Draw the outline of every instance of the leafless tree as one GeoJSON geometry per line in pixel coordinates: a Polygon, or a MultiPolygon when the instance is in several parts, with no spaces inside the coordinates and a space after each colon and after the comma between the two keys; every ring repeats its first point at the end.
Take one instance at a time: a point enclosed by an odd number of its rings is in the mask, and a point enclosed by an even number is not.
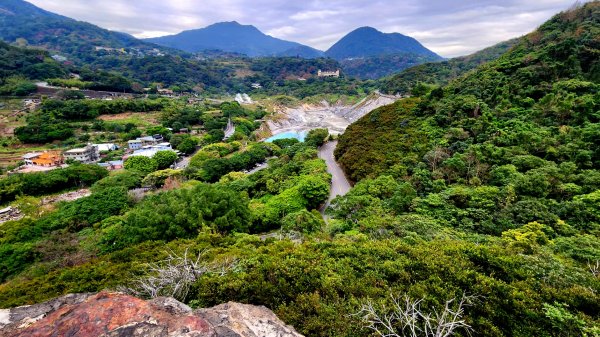
{"type": "Polygon", "coordinates": [[[449,158],[449,155],[445,149],[438,147],[426,153],[423,159],[429,164],[432,170],[433,171],[437,170],[438,166],[445,160],[449,158]]]}
{"type": "Polygon", "coordinates": [[[155,298],[161,296],[171,297],[181,300],[185,299],[192,284],[203,276],[209,274],[219,274],[221,277],[236,267],[237,261],[233,259],[209,263],[205,261],[207,251],[202,251],[194,256],[189,256],[187,248],[182,256],[181,256],[170,250],[166,259],[157,263],[152,263],[148,264],[148,274],[133,281],[132,287],[122,288],[120,290],[139,297],[144,297],[155,298]]]}
{"type": "Polygon", "coordinates": [[[374,305],[372,301],[367,301],[356,315],[361,316],[364,322],[366,327],[374,331],[378,336],[385,337],[447,337],[453,335],[458,329],[465,329],[469,334],[472,330],[470,325],[465,322],[464,315],[465,307],[472,303],[475,297],[463,295],[461,299],[457,302],[455,298],[447,300],[442,311],[435,310],[431,313],[425,313],[420,306],[424,299],[413,300],[406,296],[402,299],[391,295],[393,305],[390,311],[385,306],[379,308],[374,305]]]}
{"type": "Polygon", "coordinates": [[[595,264],[589,263],[588,264],[590,271],[594,277],[599,277],[600,275],[600,260],[596,260],[596,262],[595,264]]]}

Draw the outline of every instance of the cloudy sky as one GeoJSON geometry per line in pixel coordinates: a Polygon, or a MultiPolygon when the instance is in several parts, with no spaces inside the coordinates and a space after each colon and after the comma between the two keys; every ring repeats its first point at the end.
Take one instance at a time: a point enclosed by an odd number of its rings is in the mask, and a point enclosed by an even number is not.
{"type": "Polygon", "coordinates": [[[320,49],[325,50],[351,30],[363,26],[372,26],[384,32],[397,32],[414,37],[430,49],[445,57],[451,57],[468,54],[499,42],[528,33],[559,11],[567,9],[574,4],[575,0],[310,0],[292,1],[268,0],[28,0],[32,3],[47,10],[113,30],[129,33],[137,37],[152,37],[177,33],[183,30],[199,28],[221,21],[237,21],[243,24],[252,24],[264,32],[275,37],[295,41],[320,49]]]}

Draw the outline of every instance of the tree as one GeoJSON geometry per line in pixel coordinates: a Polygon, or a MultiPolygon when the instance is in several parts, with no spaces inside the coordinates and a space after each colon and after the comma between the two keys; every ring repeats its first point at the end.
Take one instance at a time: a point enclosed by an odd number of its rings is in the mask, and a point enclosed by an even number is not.
{"type": "Polygon", "coordinates": [[[123,288],[124,292],[129,293],[135,296],[147,298],[155,298],[160,296],[167,297],[172,297],[181,301],[185,300],[191,286],[202,277],[208,274],[216,274],[222,276],[234,268],[237,260],[229,259],[219,262],[207,262],[206,251],[202,251],[193,257],[188,255],[188,249],[181,256],[171,251],[166,259],[158,263],[147,264],[148,274],[135,280],[132,287],[123,288]]]}
{"type": "Polygon", "coordinates": [[[177,159],[177,155],[174,151],[166,150],[164,151],[158,151],[153,157],[157,164],[157,169],[159,170],[163,170],[169,168],[177,159]]]}
{"type": "Polygon", "coordinates": [[[310,130],[307,135],[304,141],[307,145],[311,146],[318,147],[322,146],[325,142],[329,135],[328,129],[318,129],[310,130]]]}
{"type": "Polygon", "coordinates": [[[462,329],[468,332],[472,331],[471,325],[467,324],[464,318],[464,313],[465,307],[471,304],[474,297],[464,295],[457,303],[455,298],[446,301],[443,310],[436,310],[432,313],[425,313],[421,306],[424,299],[414,300],[405,295],[404,300],[391,295],[392,308],[377,308],[370,300],[365,303],[357,314],[361,316],[366,327],[374,331],[378,336],[385,337],[446,337],[454,335],[457,331],[462,329]]]}
{"type": "Polygon", "coordinates": [[[287,215],[281,220],[282,224],[282,232],[289,232],[312,233],[319,230],[324,224],[320,214],[315,209],[311,212],[304,209],[287,215]]]}
{"type": "Polygon", "coordinates": [[[143,156],[134,156],[127,159],[124,164],[125,169],[130,170],[134,170],[146,175],[152,172],[157,170],[159,164],[152,158],[147,157],[143,156]]]}
{"type": "Polygon", "coordinates": [[[198,141],[196,138],[192,138],[190,137],[185,139],[176,147],[178,151],[179,151],[187,155],[193,154],[196,149],[196,148],[198,141]]]}
{"type": "Polygon", "coordinates": [[[149,174],[143,179],[142,184],[144,186],[150,186],[154,187],[159,188],[164,186],[167,179],[180,179],[183,175],[183,170],[165,169],[166,170],[161,170],[153,172],[149,174]]]}
{"type": "Polygon", "coordinates": [[[327,200],[330,190],[330,185],[322,179],[318,177],[312,176],[305,176],[302,180],[298,182],[298,188],[300,193],[307,203],[307,208],[316,208],[327,200]]]}

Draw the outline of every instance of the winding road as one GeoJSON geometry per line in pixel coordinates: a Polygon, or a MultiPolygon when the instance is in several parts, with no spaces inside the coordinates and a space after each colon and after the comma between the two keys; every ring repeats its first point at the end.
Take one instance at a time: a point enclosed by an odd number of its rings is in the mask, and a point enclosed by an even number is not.
{"type": "Polygon", "coordinates": [[[320,210],[323,213],[330,203],[336,196],[344,195],[350,191],[351,186],[343,171],[335,159],[334,155],[334,151],[337,145],[337,141],[329,141],[319,148],[318,157],[326,161],[328,171],[332,176],[332,181],[330,195],[328,201],[320,210]]]}

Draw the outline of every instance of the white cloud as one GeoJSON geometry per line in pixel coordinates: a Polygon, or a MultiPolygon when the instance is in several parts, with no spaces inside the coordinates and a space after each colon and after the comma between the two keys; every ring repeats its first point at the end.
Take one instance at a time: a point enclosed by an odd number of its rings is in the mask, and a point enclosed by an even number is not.
{"type": "Polygon", "coordinates": [[[317,10],[315,11],[304,11],[296,13],[290,16],[290,19],[298,21],[302,21],[313,20],[317,19],[320,20],[341,14],[340,12],[331,10],[317,10]]]}

